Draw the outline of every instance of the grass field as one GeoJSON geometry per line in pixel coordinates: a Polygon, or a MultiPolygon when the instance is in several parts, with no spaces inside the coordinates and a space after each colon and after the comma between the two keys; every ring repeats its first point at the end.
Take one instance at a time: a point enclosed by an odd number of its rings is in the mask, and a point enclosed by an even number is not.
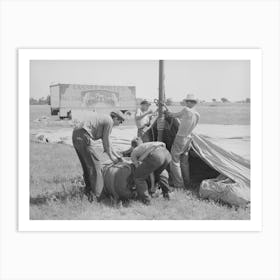
{"type": "MultiPolygon", "coordinates": [[[[230,103],[202,103],[197,106],[197,110],[200,114],[200,118],[199,123],[204,124],[221,124],[230,125],[234,124],[239,125],[250,125],[250,104],[230,103]]],[[[183,108],[182,106],[169,106],[170,110],[176,112],[183,108]]]]}
{"type": "MultiPolygon", "coordinates": [[[[109,200],[102,203],[94,202],[90,204],[82,194],[82,170],[80,164],[73,147],[61,144],[45,144],[36,142],[31,136],[30,149],[30,218],[33,219],[208,219],[212,220],[221,219],[250,219],[250,209],[237,209],[228,207],[220,204],[202,200],[190,193],[183,191],[175,191],[170,201],[165,201],[161,196],[153,199],[151,206],[145,206],[138,202],[133,201],[126,207],[112,205],[109,200]]],[[[250,113],[249,106],[245,104],[233,104],[225,106],[223,103],[218,106],[205,105],[201,105],[198,109],[201,115],[201,123],[229,124],[250,124],[250,113]]],[[[31,106],[30,115],[30,129],[35,130],[44,127],[51,129],[56,129],[69,126],[69,121],[59,121],[56,116],[50,117],[50,111],[48,106],[31,106]],[[34,122],[34,120],[44,115],[51,118],[50,122],[34,122]]],[[[175,111],[179,110],[179,106],[171,109],[175,111]]]]}
{"type": "MultiPolygon", "coordinates": [[[[223,124],[250,125],[250,104],[230,103],[202,103],[197,106],[197,109],[200,114],[200,123],[205,124],[223,124]]],[[[38,127],[40,124],[32,122],[34,120],[42,116],[48,116],[52,118],[56,122],[51,125],[55,126],[56,125],[60,127],[64,123],[58,120],[58,116],[50,116],[50,107],[47,105],[30,105],[30,115],[31,127],[38,127]]],[[[176,112],[183,108],[182,106],[171,106],[168,108],[172,111],[176,112]]],[[[132,119],[132,123],[134,122],[132,119]]]]}

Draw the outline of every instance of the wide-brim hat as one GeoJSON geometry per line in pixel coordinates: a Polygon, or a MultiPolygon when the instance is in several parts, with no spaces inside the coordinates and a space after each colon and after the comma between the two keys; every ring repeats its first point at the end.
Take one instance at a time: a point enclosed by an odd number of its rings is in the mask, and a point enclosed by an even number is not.
{"type": "Polygon", "coordinates": [[[111,116],[114,116],[122,120],[123,122],[125,119],[124,115],[121,111],[117,110],[115,110],[111,112],[111,116]]]}
{"type": "Polygon", "coordinates": [[[149,100],[144,99],[144,100],[140,102],[140,105],[145,105],[143,104],[151,105],[151,102],[147,101],[149,100]]]}
{"type": "Polygon", "coordinates": [[[190,101],[198,103],[198,99],[196,98],[194,94],[187,94],[186,99],[185,97],[184,101],[190,101]]]}

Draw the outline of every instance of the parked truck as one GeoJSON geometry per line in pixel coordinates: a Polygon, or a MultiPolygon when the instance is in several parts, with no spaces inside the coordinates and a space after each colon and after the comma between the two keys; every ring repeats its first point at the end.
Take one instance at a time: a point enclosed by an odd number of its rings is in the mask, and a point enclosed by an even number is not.
{"type": "Polygon", "coordinates": [[[51,115],[59,115],[60,118],[65,118],[70,116],[73,110],[90,110],[98,112],[103,112],[107,113],[113,109],[121,110],[125,114],[129,115],[136,110],[136,90],[135,86],[116,86],[96,85],[66,84],[59,83],[50,85],[50,99],[51,115]]]}

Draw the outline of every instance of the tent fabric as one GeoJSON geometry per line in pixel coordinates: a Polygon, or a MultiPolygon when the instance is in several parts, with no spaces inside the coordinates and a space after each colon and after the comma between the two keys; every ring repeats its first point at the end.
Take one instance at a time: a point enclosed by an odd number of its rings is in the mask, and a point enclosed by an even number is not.
{"type": "Polygon", "coordinates": [[[230,205],[241,207],[247,207],[250,200],[250,189],[247,187],[245,185],[233,182],[230,178],[228,178],[223,175],[219,175],[217,178],[211,179],[203,180],[200,186],[199,193],[200,197],[208,199],[211,199],[215,201],[221,201],[230,205]]]}
{"type": "Polygon", "coordinates": [[[192,141],[191,145],[196,154],[204,161],[214,169],[218,171],[219,173],[224,175],[236,182],[245,186],[250,187],[250,165],[249,161],[231,152],[225,150],[214,144],[204,137],[205,136],[193,134],[192,137],[192,141]]]}
{"type": "MultiPolygon", "coordinates": [[[[115,201],[126,201],[133,198],[137,196],[135,183],[134,180],[134,174],[135,168],[131,161],[127,158],[127,162],[121,162],[104,165],[102,170],[104,179],[104,187],[102,195],[104,197],[109,197],[115,201]]],[[[146,181],[148,186],[148,190],[150,194],[154,192],[155,184],[154,179],[154,175],[153,177],[152,173],[146,181]]]]}
{"type": "Polygon", "coordinates": [[[133,197],[132,196],[132,191],[129,186],[131,173],[132,173],[132,168],[133,168],[131,164],[124,162],[117,162],[119,163],[114,163],[110,165],[104,166],[103,171],[104,183],[103,196],[108,196],[115,200],[115,201],[124,200],[122,201],[128,200],[133,197]]]}
{"type": "MultiPolygon", "coordinates": [[[[204,162],[210,167],[222,174],[245,187],[250,188],[250,163],[249,161],[234,153],[225,150],[211,142],[206,137],[202,135],[192,134],[191,150],[204,162]]],[[[169,116],[165,118],[166,123],[165,128],[163,134],[163,139],[162,141],[166,143],[167,149],[170,151],[178,129],[179,121],[175,118],[169,116]]],[[[157,136],[157,132],[156,119],[144,136],[145,141],[156,141],[157,136]]],[[[191,166],[191,160],[189,160],[190,164],[191,166]]],[[[190,166],[191,170],[193,168],[190,166]]],[[[200,170],[196,171],[199,172],[200,170]]]]}

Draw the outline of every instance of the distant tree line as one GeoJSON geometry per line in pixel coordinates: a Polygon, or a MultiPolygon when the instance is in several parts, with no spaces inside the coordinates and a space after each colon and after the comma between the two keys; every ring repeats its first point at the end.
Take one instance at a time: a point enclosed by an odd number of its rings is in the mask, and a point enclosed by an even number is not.
{"type": "Polygon", "coordinates": [[[38,99],[36,99],[32,97],[30,97],[30,105],[50,105],[50,95],[46,96],[48,97],[42,97],[38,99]]]}
{"type": "MultiPolygon", "coordinates": [[[[179,101],[175,101],[171,98],[167,98],[166,100],[166,104],[167,106],[178,105],[184,105],[184,101],[178,102],[179,101]]],[[[214,103],[230,103],[232,102],[228,99],[224,97],[223,97],[219,99],[213,98],[212,101],[214,103]]],[[[250,98],[246,98],[246,99],[234,102],[237,103],[245,103],[250,104],[251,102],[250,98]]],[[[141,98],[137,98],[137,105],[139,105],[143,99],[141,98]]],[[[199,103],[204,103],[207,101],[203,100],[199,100],[199,103]]]]}
{"type": "MultiPolygon", "coordinates": [[[[215,102],[213,103],[218,102],[227,103],[231,103],[231,101],[224,97],[223,96],[220,100],[220,101],[214,98],[213,97],[212,102],[215,102]]],[[[236,103],[249,103],[251,102],[250,98],[246,98],[245,100],[236,101],[236,103]]]]}

